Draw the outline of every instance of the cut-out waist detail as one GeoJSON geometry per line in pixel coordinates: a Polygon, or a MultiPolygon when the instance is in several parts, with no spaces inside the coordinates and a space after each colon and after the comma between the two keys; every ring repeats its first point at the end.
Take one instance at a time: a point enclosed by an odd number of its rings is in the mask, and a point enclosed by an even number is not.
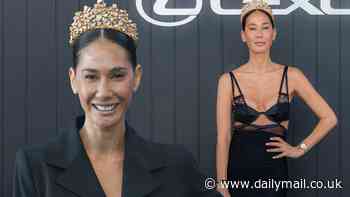
{"type": "Polygon", "coordinates": [[[261,125],[251,124],[247,126],[245,125],[237,125],[232,127],[232,131],[233,133],[238,132],[265,132],[280,136],[284,136],[288,133],[287,132],[288,129],[283,126],[279,124],[273,124],[261,125]]]}

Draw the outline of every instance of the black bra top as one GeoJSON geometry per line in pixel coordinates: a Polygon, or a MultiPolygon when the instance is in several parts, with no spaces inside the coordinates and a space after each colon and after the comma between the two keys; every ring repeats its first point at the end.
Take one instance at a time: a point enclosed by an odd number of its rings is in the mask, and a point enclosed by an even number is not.
{"type": "Polygon", "coordinates": [[[267,110],[263,112],[260,112],[253,108],[248,105],[247,104],[241,90],[237,80],[233,73],[234,72],[229,72],[231,79],[233,96],[234,92],[235,83],[238,88],[239,92],[239,96],[234,96],[233,101],[233,111],[234,120],[241,123],[245,124],[247,126],[257,126],[252,124],[260,115],[264,115],[271,121],[275,123],[281,127],[281,122],[289,120],[289,104],[288,83],[288,79],[287,74],[288,66],[285,66],[282,77],[277,103],[272,106],[267,110]],[[285,83],[286,94],[282,92],[284,82],[285,83]]]}

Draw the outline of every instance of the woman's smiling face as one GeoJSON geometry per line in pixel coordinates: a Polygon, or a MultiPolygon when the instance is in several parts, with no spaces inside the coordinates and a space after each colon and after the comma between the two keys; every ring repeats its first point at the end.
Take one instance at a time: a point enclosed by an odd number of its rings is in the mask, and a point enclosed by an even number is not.
{"type": "Polygon", "coordinates": [[[119,45],[108,40],[100,39],[93,42],[79,52],[79,59],[78,64],[75,69],[71,68],[69,73],[72,87],[74,93],[78,94],[81,105],[85,113],[86,121],[89,121],[88,124],[101,129],[107,129],[117,125],[124,121],[126,112],[134,91],[138,88],[142,73],[141,67],[139,64],[134,71],[130,62],[128,51],[119,45]]]}

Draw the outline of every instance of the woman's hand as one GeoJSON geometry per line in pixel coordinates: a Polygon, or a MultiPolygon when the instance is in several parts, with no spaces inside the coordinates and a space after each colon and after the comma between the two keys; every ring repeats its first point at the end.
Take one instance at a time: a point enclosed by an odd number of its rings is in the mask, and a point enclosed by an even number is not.
{"type": "Polygon", "coordinates": [[[224,188],[217,188],[217,191],[222,195],[224,196],[222,197],[231,197],[230,193],[229,193],[228,189],[224,188]]]}
{"type": "Polygon", "coordinates": [[[272,137],[270,142],[266,143],[266,147],[267,146],[271,147],[267,149],[267,152],[280,153],[277,155],[273,156],[273,159],[278,159],[283,157],[298,158],[305,154],[305,151],[300,148],[296,147],[290,145],[281,138],[279,137],[272,137]]]}

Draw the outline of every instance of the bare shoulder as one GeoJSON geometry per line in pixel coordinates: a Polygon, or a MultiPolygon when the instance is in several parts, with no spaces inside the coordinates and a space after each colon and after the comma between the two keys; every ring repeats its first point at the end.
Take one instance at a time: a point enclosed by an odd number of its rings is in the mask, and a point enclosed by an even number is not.
{"type": "Polygon", "coordinates": [[[230,77],[228,72],[221,74],[221,76],[220,76],[218,81],[219,85],[221,84],[224,85],[222,84],[226,84],[230,83],[230,77]]]}
{"type": "Polygon", "coordinates": [[[313,86],[312,85],[308,79],[304,74],[302,70],[298,68],[293,66],[289,66],[288,72],[288,76],[289,78],[288,83],[289,85],[291,90],[296,93],[299,92],[305,92],[307,88],[308,89],[311,89],[309,88],[313,86]]]}
{"type": "Polygon", "coordinates": [[[226,97],[232,97],[232,83],[231,78],[229,72],[226,72],[221,75],[218,82],[218,87],[217,92],[218,90],[218,96],[220,95],[226,97]]]}
{"type": "Polygon", "coordinates": [[[304,74],[301,69],[298,68],[294,66],[288,66],[288,76],[292,81],[296,81],[305,79],[306,78],[304,74]]]}

